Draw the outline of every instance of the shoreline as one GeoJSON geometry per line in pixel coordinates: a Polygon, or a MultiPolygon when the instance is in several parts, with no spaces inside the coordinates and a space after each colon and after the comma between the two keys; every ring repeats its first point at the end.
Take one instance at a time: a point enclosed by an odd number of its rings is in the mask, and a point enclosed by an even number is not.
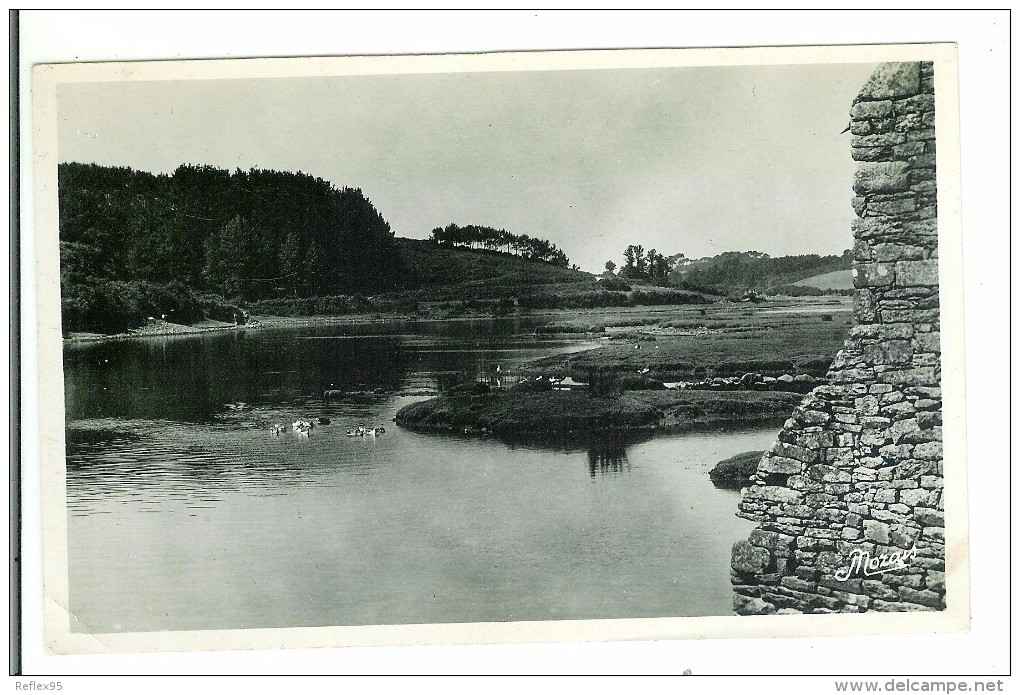
{"type": "Polygon", "coordinates": [[[67,347],[133,340],[140,340],[181,336],[192,336],[263,327],[257,324],[250,324],[194,325],[176,324],[168,322],[161,322],[152,325],[115,334],[83,333],[72,332],[62,338],[63,346],[67,347]]]}
{"type": "MultiPolygon", "coordinates": [[[[504,316],[495,316],[481,313],[456,316],[434,316],[396,313],[386,314],[377,312],[358,314],[296,316],[253,315],[247,324],[230,324],[223,322],[206,322],[207,325],[188,325],[163,322],[115,334],[106,334],[77,332],[64,336],[62,340],[65,347],[132,340],[141,340],[179,336],[193,336],[232,331],[297,328],[337,325],[365,325],[396,322],[431,322],[451,323],[484,320],[502,320],[567,317],[578,317],[586,315],[606,313],[592,310],[551,309],[531,312],[527,314],[511,314],[504,316]]],[[[617,313],[633,313],[646,307],[634,307],[631,312],[612,312],[617,313]]],[[[661,311],[671,307],[654,307],[661,311]]]]}
{"type": "Polygon", "coordinates": [[[143,340],[181,336],[183,337],[213,334],[237,331],[307,327],[342,324],[365,324],[395,321],[408,321],[423,320],[411,316],[396,314],[377,317],[370,315],[360,314],[354,315],[295,317],[281,316],[252,316],[250,321],[244,324],[230,324],[223,322],[208,322],[204,325],[188,325],[163,322],[117,334],[72,333],[62,338],[65,347],[134,340],[143,340]]]}
{"type": "MultiPolygon", "coordinates": [[[[372,312],[360,314],[294,316],[253,315],[247,324],[239,324],[211,321],[190,325],[162,321],[116,334],[73,332],[62,337],[63,347],[72,347],[133,340],[214,334],[232,331],[309,327],[346,324],[357,325],[393,322],[459,322],[483,320],[504,320],[546,318],[570,321],[582,318],[609,319],[636,315],[659,316],[679,312],[687,314],[699,309],[720,310],[745,308],[741,306],[721,302],[708,305],[667,305],[573,309],[549,309],[498,316],[482,313],[453,316],[372,312]]],[[[849,312],[853,305],[844,299],[826,297],[820,304],[817,298],[785,298],[778,298],[758,307],[762,315],[792,313],[849,312]]],[[[607,323],[605,332],[592,334],[607,336],[637,327],[607,323]]]]}

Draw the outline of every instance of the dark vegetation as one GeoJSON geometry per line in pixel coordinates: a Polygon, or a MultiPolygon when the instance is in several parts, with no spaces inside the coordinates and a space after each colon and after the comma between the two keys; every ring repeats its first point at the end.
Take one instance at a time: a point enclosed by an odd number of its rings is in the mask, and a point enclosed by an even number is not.
{"type": "MultiPolygon", "coordinates": [[[[359,189],[338,189],[321,179],[302,174],[257,170],[229,172],[211,167],[181,166],[171,175],[157,175],[129,169],[69,163],[60,165],[58,173],[63,317],[65,330],[116,330],[143,322],[147,315],[166,313],[174,305],[198,307],[222,306],[275,297],[304,297],[378,291],[393,286],[401,277],[401,260],[390,227],[359,189]]],[[[194,319],[193,312],[183,311],[179,319],[194,319]]]]}
{"type": "Polygon", "coordinates": [[[626,292],[631,290],[632,286],[623,280],[615,277],[605,277],[598,280],[599,285],[607,290],[614,291],[622,291],[626,292]]]}
{"type": "Polygon", "coordinates": [[[560,391],[532,392],[523,390],[508,390],[481,395],[448,395],[406,406],[397,413],[396,420],[399,425],[413,429],[447,431],[485,431],[499,434],[564,430],[598,430],[648,426],[657,422],[656,410],[631,398],[601,399],[591,398],[585,393],[560,391]]]}
{"type": "Polygon", "coordinates": [[[525,433],[541,433],[669,428],[755,422],[781,422],[801,398],[798,394],[748,392],[740,394],[719,394],[695,391],[627,391],[600,396],[583,391],[555,391],[547,388],[521,385],[510,389],[502,389],[479,395],[449,394],[406,406],[397,413],[396,424],[415,430],[518,435],[525,433]]]}
{"type": "Polygon", "coordinates": [[[685,426],[692,423],[733,422],[748,423],[780,423],[786,420],[791,412],[804,398],[801,394],[790,392],[764,392],[758,391],[716,392],[692,390],[647,390],[631,393],[642,402],[655,408],[660,414],[660,422],[665,426],[685,426]]]}
{"type": "Polygon", "coordinates": [[[739,490],[749,485],[751,476],[756,472],[758,464],[764,452],[760,451],[752,451],[739,454],[719,462],[709,473],[711,479],[715,487],[722,489],[739,490]]]}
{"type": "Polygon", "coordinates": [[[419,303],[412,297],[397,295],[391,296],[387,295],[368,297],[360,294],[298,298],[283,298],[259,300],[245,304],[252,314],[264,316],[339,316],[355,314],[380,313],[405,314],[413,313],[419,310],[419,303]]]}
{"type": "Polygon", "coordinates": [[[215,292],[225,297],[252,300],[284,295],[303,296],[375,291],[391,286],[399,272],[399,255],[389,225],[357,188],[337,189],[324,180],[303,174],[258,170],[228,172],[210,167],[181,166],[171,175],[157,175],[129,169],[69,163],[59,167],[60,227],[64,266],[84,277],[164,283],[180,282],[194,289],[215,292]]]}
{"type": "Polygon", "coordinates": [[[774,258],[761,252],[727,252],[717,256],[693,260],[680,253],[666,257],[653,249],[646,252],[642,245],[629,245],[623,252],[624,263],[621,267],[611,260],[605,263],[606,275],[600,282],[608,289],[623,289],[616,284],[626,285],[624,278],[660,286],[669,286],[703,294],[740,297],[749,292],[765,293],[771,296],[819,296],[825,294],[847,294],[848,290],[839,290],[800,286],[793,283],[818,275],[840,270],[849,270],[853,255],[849,249],[841,255],[820,256],[815,254],[779,257],[774,258]]]}
{"type": "Polygon", "coordinates": [[[788,284],[779,286],[769,287],[764,293],[769,296],[783,296],[794,297],[835,295],[853,296],[854,289],[824,289],[807,285],[798,285],[788,284]]]}
{"type": "Polygon", "coordinates": [[[232,322],[244,322],[244,311],[216,294],[199,292],[179,281],[162,283],[134,280],[113,280],[102,278],[69,278],[62,268],[62,318],[65,331],[82,331],[114,334],[143,325],[150,319],[163,319],[176,323],[193,324],[205,320],[232,322]]]}
{"type": "MultiPolygon", "coordinates": [[[[652,248],[646,253],[643,245],[629,245],[624,252],[624,265],[620,268],[619,275],[624,278],[641,279],[658,284],[665,284],[670,270],[670,260],[652,248]]],[[[610,270],[609,262],[605,267],[610,270]]]]}
{"type": "MultiPolygon", "coordinates": [[[[612,387],[621,390],[663,390],[666,388],[662,381],[639,374],[624,373],[613,375],[612,387]]],[[[592,379],[591,375],[587,378],[592,379]]]]}

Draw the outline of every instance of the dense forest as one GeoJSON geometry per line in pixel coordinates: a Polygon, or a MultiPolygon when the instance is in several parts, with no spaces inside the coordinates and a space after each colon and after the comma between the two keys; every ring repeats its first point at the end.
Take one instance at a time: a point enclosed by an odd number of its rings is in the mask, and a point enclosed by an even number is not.
{"type": "Polygon", "coordinates": [[[172,311],[181,320],[196,320],[197,303],[207,308],[218,303],[212,295],[238,302],[274,297],[381,291],[394,286],[400,277],[400,259],[390,226],[357,188],[336,189],[326,181],[306,175],[254,169],[230,172],[206,166],[181,166],[171,175],[157,175],[129,169],[66,162],[59,167],[58,176],[62,298],[65,330],[115,330],[144,322],[147,313],[172,311]]]}

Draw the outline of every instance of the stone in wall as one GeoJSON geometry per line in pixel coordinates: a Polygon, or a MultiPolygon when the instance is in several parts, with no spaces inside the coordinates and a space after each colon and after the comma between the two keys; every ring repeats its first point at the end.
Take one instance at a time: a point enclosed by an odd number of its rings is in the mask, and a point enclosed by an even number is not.
{"type": "Polygon", "coordinates": [[[942,422],[933,70],[931,63],[886,63],[876,70],[851,106],[852,158],[857,162],[851,203],[858,216],[854,223],[854,325],[829,371],[826,384],[811,391],[785,424],[774,446],[764,454],[739,506],[739,515],[759,523],[747,539],[734,544],[731,565],[735,612],[745,614],[939,610],[945,608],[942,422]]]}

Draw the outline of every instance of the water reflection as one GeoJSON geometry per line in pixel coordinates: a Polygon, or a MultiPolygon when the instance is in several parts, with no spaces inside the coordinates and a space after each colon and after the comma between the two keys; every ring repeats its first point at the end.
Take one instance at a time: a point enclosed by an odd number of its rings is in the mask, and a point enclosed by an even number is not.
{"type": "Polygon", "coordinates": [[[328,388],[351,390],[397,390],[409,371],[398,337],[365,338],[354,341],[303,341],[254,332],[203,337],[191,340],[113,343],[65,353],[65,383],[68,420],[99,417],[162,418],[187,422],[212,421],[227,403],[283,403],[318,397],[328,388]]]}
{"type": "Polygon", "coordinates": [[[586,346],[581,340],[543,339],[522,331],[522,320],[476,320],[453,323],[421,322],[369,325],[341,325],[289,330],[269,329],[72,346],[63,352],[67,421],[96,418],[163,419],[184,422],[210,422],[229,404],[280,404],[320,400],[328,389],[362,396],[366,393],[394,393],[411,388],[447,388],[472,379],[498,384],[505,368],[572,346],[586,346]]]}
{"type": "Polygon", "coordinates": [[[627,457],[625,444],[617,440],[602,441],[599,446],[592,446],[588,451],[588,466],[590,477],[594,479],[598,475],[618,475],[631,470],[631,465],[627,457]]]}

